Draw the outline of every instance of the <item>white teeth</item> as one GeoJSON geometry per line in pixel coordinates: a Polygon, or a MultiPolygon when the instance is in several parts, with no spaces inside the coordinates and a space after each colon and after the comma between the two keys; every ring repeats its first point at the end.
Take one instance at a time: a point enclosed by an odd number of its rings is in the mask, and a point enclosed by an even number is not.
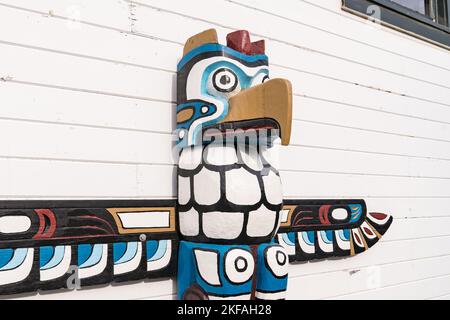
{"type": "Polygon", "coordinates": [[[220,197],[220,173],[211,171],[205,168],[203,168],[194,178],[194,193],[195,199],[199,204],[204,205],[211,205],[219,201],[220,197]]]}
{"type": "Polygon", "coordinates": [[[247,146],[248,147],[248,151],[246,151],[246,145],[240,144],[238,147],[241,157],[245,165],[246,165],[250,168],[256,171],[258,171],[262,170],[263,166],[260,156],[256,147],[252,145],[247,146]]]}
{"type": "Polygon", "coordinates": [[[190,179],[191,178],[187,177],[178,176],[178,200],[179,204],[183,205],[189,202],[190,198],[190,179]]]}
{"type": "Polygon", "coordinates": [[[269,164],[273,167],[276,168],[280,168],[279,163],[281,148],[280,149],[279,139],[277,139],[278,142],[276,143],[271,147],[270,148],[266,145],[262,144],[260,147],[260,152],[264,162],[269,164]]]}
{"type": "Polygon", "coordinates": [[[194,170],[200,165],[202,158],[202,154],[203,146],[196,146],[192,147],[188,147],[183,149],[180,155],[178,164],[179,168],[187,170],[194,170]]]}
{"type": "Polygon", "coordinates": [[[249,218],[247,226],[247,235],[251,237],[259,237],[268,236],[274,229],[276,221],[276,212],[268,209],[263,205],[255,211],[251,211],[249,214],[249,218]]]}
{"type": "Polygon", "coordinates": [[[229,240],[236,239],[241,233],[243,228],[244,220],[244,213],[217,212],[209,212],[203,214],[203,231],[205,235],[209,238],[214,239],[220,239],[229,240]]]}
{"type": "Polygon", "coordinates": [[[230,170],[226,172],[226,198],[231,202],[237,205],[253,205],[260,201],[261,197],[261,192],[258,181],[256,176],[242,168],[240,169],[236,169],[230,170]]]}
{"type": "Polygon", "coordinates": [[[204,159],[207,164],[219,166],[222,165],[231,165],[237,162],[237,158],[235,149],[233,145],[228,145],[224,146],[219,144],[212,143],[206,147],[204,155],[205,159],[204,159]]]}
{"type": "Polygon", "coordinates": [[[199,233],[199,214],[196,210],[192,208],[192,209],[186,212],[179,212],[179,216],[180,230],[181,234],[185,236],[197,236],[199,233]]]}
{"type": "Polygon", "coordinates": [[[273,171],[270,171],[268,175],[263,177],[264,187],[266,198],[268,202],[274,205],[281,204],[282,202],[283,195],[282,194],[282,188],[281,181],[280,177],[276,175],[273,171]]]}

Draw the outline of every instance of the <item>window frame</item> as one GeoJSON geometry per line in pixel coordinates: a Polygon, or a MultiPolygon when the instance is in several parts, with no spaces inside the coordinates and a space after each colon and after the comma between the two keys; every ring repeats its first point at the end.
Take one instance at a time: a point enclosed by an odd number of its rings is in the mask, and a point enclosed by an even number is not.
{"type": "MultiPolygon", "coordinates": [[[[367,19],[375,19],[368,14],[370,6],[377,5],[380,9],[380,23],[400,31],[450,50],[450,28],[440,24],[413,10],[391,1],[387,0],[342,0],[342,9],[367,19]]],[[[447,0],[447,10],[450,11],[450,5],[450,0],[447,0]]],[[[450,12],[447,13],[450,19],[450,12]]]]}

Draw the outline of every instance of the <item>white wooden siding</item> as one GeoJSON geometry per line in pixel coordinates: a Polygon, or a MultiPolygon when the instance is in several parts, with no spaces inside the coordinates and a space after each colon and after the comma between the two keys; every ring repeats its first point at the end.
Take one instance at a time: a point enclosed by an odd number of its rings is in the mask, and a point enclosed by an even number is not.
{"type": "MultiPolygon", "coordinates": [[[[292,198],[365,198],[370,210],[391,213],[395,219],[390,231],[376,247],[355,258],[290,265],[289,299],[397,298],[450,299],[450,55],[448,51],[341,11],[339,0],[285,0],[276,3],[270,0],[201,0],[179,1],[151,0],[128,1],[120,0],[0,0],[0,199],[171,198],[175,196],[175,176],[171,137],[176,89],[176,64],[182,52],[182,45],[189,36],[208,28],[216,27],[223,42],[228,31],[248,28],[253,37],[266,39],[267,52],[272,64],[272,75],[290,78],[294,89],[294,121],[292,145],[282,150],[281,165],[285,196],[292,198]]],[[[117,285],[74,292],[33,295],[36,299],[68,298],[171,299],[176,291],[175,280],[166,280],[117,285]]]]}

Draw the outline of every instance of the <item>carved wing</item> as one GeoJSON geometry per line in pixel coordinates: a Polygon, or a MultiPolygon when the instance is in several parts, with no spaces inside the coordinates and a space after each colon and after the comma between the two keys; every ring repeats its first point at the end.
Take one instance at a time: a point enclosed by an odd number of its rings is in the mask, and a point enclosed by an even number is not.
{"type": "Polygon", "coordinates": [[[86,286],[149,278],[172,276],[176,271],[176,251],[178,244],[175,222],[175,210],[176,200],[113,200],[109,201],[5,201],[0,203],[0,294],[10,294],[30,291],[66,288],[69,280],[76,284],[74,274],[76,274],[81,286],[86,286]]]}
{"type": "Polygon", "coordinates": [[[365,251],[374,245],[386,232],[392,222],[392,217],[383,213],[367,213],[366,205],[363,200],[285,200],[281,215],[281,222],[279,231],[276,237],[277,242],[285,247],[289,255],[291,261],[305,261],[340,256],[352,256],[365,251]]]}

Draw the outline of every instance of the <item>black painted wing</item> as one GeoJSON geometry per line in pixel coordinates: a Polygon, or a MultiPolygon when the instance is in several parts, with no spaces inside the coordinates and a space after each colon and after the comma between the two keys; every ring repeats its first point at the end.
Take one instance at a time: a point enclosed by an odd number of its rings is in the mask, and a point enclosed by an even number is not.
{"type": "Polygon", "coordinates": [[[176,200],[136,200],[128,201],[113,200],[109,201],[0,201],[0,294],[11,294],[39,290],[46,290],[103,284],[140,279],[173,276],[176,271],[176,252],[178,241],[175,223],[175,212],[176,200]]]}
{"type": "Polygon", "coordinates": [[[351,256],[365,251],[374,245],[386,232],[392,222],[392,217],[383,213],[367,213],[366,203],[362,200],[285,200],[281,216],[281,224],[277,237],[277,241],[286,248],[291,261],[304,261],[341,256],[351,256]]]}

